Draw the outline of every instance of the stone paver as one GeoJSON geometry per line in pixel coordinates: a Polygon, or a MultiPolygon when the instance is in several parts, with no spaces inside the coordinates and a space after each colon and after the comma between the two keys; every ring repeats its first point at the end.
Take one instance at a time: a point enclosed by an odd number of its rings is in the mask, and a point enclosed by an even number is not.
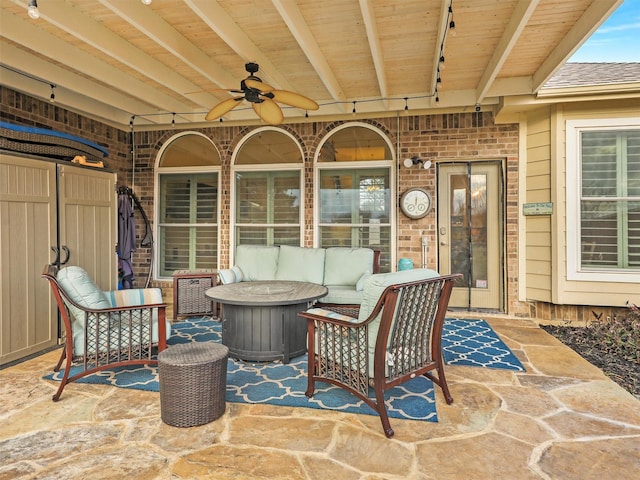
{"type": "Polygon", "coordinates": [[[385,480],[472,479],[636,479],[640,470],[640,401],[606,378],[601,371],[526,319],[496,317],[487,319],[525,365],[527,373],[469,367],[449,367],[446,373],[455,403],[447,406],[439,389],[435,389],[439,423],[390,419],[396,434],[392,440],[385,437],[378,417],[299,408],[227,403],[225,414],[214,422],[199,427],[179,428],[166,425],[160,420],[159,394],[97,385],[70,384],[57,404],[50,400],[58,384],[41,379],[55,364],[58,355],[55,351],[0,371],[0,479],[73,478],[151,480],[207,478],[226,479],[385,480]]]}

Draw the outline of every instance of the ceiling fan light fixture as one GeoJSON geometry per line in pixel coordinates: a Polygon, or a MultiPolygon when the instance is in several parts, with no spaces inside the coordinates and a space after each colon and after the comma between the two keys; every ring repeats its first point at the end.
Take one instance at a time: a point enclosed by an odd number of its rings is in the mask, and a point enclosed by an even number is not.
{"type": "Polygon", "coordinates": [[[254,75],[259,69],[259,64],[251,62],[245,64],[245,69],[250,75],[241,81],[239,90],[229,90],[229,92],[244,94],[233,98],[225,100],[213,107],[205,117],[205,120],[214,120],[233,109],[243,100],[248,100],[256,114],[266,123],[273,125],[279,124],[285,119],[279,103],[305,110],[305,115],[308,119],[308,110],[317,110],[320,106],[313,100],[297,93],[284,90],[277,90],[265,83],[258,77],[254,75]]]}

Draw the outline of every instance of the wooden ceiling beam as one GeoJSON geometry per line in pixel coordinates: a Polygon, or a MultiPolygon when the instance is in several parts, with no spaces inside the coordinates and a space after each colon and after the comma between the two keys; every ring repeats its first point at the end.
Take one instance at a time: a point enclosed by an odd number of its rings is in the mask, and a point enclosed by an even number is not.
{"type": "MultiPolygon", "coordinates": [[[[309,29],[302,15],[296,5],[292,2],[284,0],[271,0],[289,29],[307,57],[335,102],[345,102],[347,100],[341,87],[332,70],[309,29]]],[[[345,110],[344,105],[341,105],[341,110],[345,110]]]]}
{"type": "MultiPolygon", "coordinates": [[[[184,78],[174,70],[151,57],[108,29],[101,23],[86,15],[65,2],[42,2],[39,6],[40,20],[49,22],[72,36],[98,50],[113,59],[125,65],[152,80],[156,81],[160,80],[167,88],[181,95],[187,92],[201,92],[201,88],[184,78]]],[[[204,106],[211,105],[219,101],[216,97],[204,92],[190,94],[189,99],[199,105],[204,106]]],[[[108,82],[112,79],[104,79],[108,82]]]]}
{"type": "MultiPolygon", "coordinates": [[[[17,68],[26,73],[37,75],[47,72],[47,80],[93,99],[99,99],[108,105],[117,106],[127,112],[144,111],[155,109],[180,112],[191,108],[171,97],[152,88],[148,84],[130,76],[123,75],[121,71],[100,61],[90,54],[76,49],[64,41],[51,35],[31,21],[9,15],[0,15],[0,28],[3,37],[21,45],[20,54],[12,55],[19,64],[17,68]],[[54,69],[42,60],[36,61],[37,57],[29,54],[26,49],[34,51],[53,62],[68,66],[66,69],[54,69]],[[71,73],[73,71],[85,72],[86,77],[71,73]],[[87,83],[87,77],[94,79],[92,83],[87,83]],[[106,84],[110,87],[100,87],[106,84]]],[[[10,65],[14,65],[8,58],[14,52],[11,45],[2,45],[2,61],[10,65]]]]}
{"type": "Polygon", "coordinates": [[[389,105],[388,98],[388,90],[386,78],[386,72],[384,66],[384,60],[378,32],[376,19],[373,10],[372,2],[368,0],[360,0],[360,6],[365,26],[370,49],[376,73],[380,95],[383,99],[384,108],[387,109],[389,105]]]}
{"type": "Polygon", "coordinates": [[[559,42],[533,75],[533,93],[537,93],[551,77],[575,52],[622,3],[624,0],[617,0],[613,1],[594,1],[576,22],[565,37],[559,42]]]}
{"type": "MultiPolygon", "coordinates": [[[[150,106],[133,97],[124,97],[115,93],[112,89],[99,84],[88,84],[85,78],[80,77],[66,69],[49,63],[46,59],[39,58],[13,45],[2,45],[2,61],[11,64],[16,71],[2,69],[2,84],[6,86],[44,100],[48,100],[52,91],[45,81],[55,85],[53,92],[56,98],[53,105],[58,105],[84,113],[88,116],[113,125],[120,128],[128,123],[135,110],[142,111],[148,111],[150,106]],[[46,78],[41,79],[35,72],[46,72],[46,78]],[[32,75],[36,80],[23,74],[32,75]]],[[[165,123],[168,119],[156,117],[148,119],[150,123],[165,123]]]]}
{"type": "Polygon", "coordinates": [[[211,58],[177,31],[163,19],[139,1],[117,2],[106,0],[98,0],[102,4],[142,33],[176,57],[181,62],[187,65],[214,84],[218,88],[230,88],[238,81],[211,58]]]}
{"type": "MultiPolygon", "coordinates": [[[[260,66],[259,75],[265,82],[279,89],[294,90],[288,79],[279,73],[278,69],[268,60],[269,55],[265,54],[244,32],[216,0],[184,0],[186,5],[205,23],[234,51],[247,62],[257,62],[260,66]]],[[[231,80],[227,80],[225,84],[220,84],[221,88],[238,88],[241,78],[235,78],[231,80]]]]}
{"type": "Polygon", "coordinates": [[[480,79],[476,88],[477,92],[476,104],[480,104],[487,95],[501,69],[537,7],[539,0],[519,0],[501,37],[491,58],[480,79]]]}
{"type": "MultiPolygon", "coordinates": [[[[434,48],[432,72],[431,77],[431,89],[429,93],[434,93],[437,82],[439,67],[439,63],[442,47],[442,42],[446,32],[449,27],[449,7],[451,4],[451,0],[441,0],[440,15],[438,23],[438,31],[434,48]]],[[[446,55],[445,57],[445,63],[446,61],[446,55]]]]}

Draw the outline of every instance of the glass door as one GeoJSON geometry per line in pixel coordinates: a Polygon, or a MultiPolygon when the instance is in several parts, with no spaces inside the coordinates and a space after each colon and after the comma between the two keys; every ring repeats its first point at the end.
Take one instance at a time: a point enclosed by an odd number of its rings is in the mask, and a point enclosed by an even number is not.
{"type": "Polygon", "coordinates": [[[502,310],[502,266],[503,260],[502,224],[501,165],[497,162],[469,163],[443,164],[439,165],[438,188],[438,247],[439,269],[441,273],[461,273],[464,277],[456,283],[450,302],[450,306],[472,309],[483,309],[502,310]]]}

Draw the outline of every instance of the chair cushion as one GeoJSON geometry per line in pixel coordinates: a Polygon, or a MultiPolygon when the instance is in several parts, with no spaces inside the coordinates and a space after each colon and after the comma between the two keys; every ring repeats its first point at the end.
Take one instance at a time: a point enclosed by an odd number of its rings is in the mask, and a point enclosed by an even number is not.
{"type": "Polygon", "coordinates": [[[256,281],[275,280],[279,254],[279,247],[275,246],[239,245],[236,249],[235,263],[240,269],[243,275],[243,281],[256,281]]]}
{"type": "MultiPolygon", "coordinates": [[[[138,306],[157,304],[163,304],[162,292],[160,288],[140,288],[138,289],[127,289],[103,292],[110,304],[109,307],[138,306]]],[[[131,344],[135,345],[147,343],[149,338],[140,338],[139,332],[136,327],[131,333],[128,328],[123,328],[119,325],[117,314],[110,314],[110,326],[109,330],[113,338],[120,338],[123,345],[128,343],[130,334],[132,338],[131,344]]],[[[85,354],[84,347],[85,330],[80,328],[73,328],[74,354],[81,356],[85,354]]],[[[158,326],[157,309],[153,309],[152,317],[151,342],[158,343],[159,335],[158,326]]],[[[166,339],[171,338],[171,322],[165,318],[166,330],[166,339]]],[[[142,310],[142,315],[141,319],[144,323],[148,321],[148,310],[142,310]]],[[[94,354],[94,350],[86,353],[94,354]]],[[[136,314],[136,318],[139,318],[139,314],[136,314]]]]}
{"type": "MultiPolygon", "coordinates": [[[[97,309],[110,308],[111,304],[104,292],[97,286],[93,280],[83,268],[76,266],[71,266],[60,269],[56,277],[58,282],[69,298],[81,306],[88,308],[97,309]]],[[[83,311],[77,308],[72,305],[68,305],[71,314],[81,327],[84,327],[85,317],[83,311]]]]}
{"type": "Polygon", "coordinates": [[[334,311],[321,308],[311,308],[305,312],[308,313],[318,315],[338,320],[346,321],[352,323],[357,323],[358,321],[357,319],[334,311]]]}
{"type": "Polygon", "coordinates": [[[112,307],[127,306],[139,306],[144,305],[159,304],[163,303],[162,292],[160,288],[140,288],[138,289],[127,289],[105,292],[105,294],[109,301],[112,307]]]}
{"type": "MultiPolygon", "coordinates": [[[[437,271],[429,269],[414,269],[397,272],[381,274],[374,274],[367,278],[364,283],[363,298],[359,312],[358,320],[364,320],[368,318],[372,312],[378,300],[385,289],[391,285],[415,281],[423,280],[440,276],[437,271]]],[[[376,317],[368,326],[368,334],[369,350],[371,365],[373,364],[373,357],[382,311],[376,317]]]]}
{"type": "Polygon", "coordinates": [[[324,279],[325,249],[321,248],[307,248],[282,245],[279,253],[276,280],[296,281],[309,282],[318,284],[322,284],[324,279]]]}
{"type": "Polygon", "coordinates": [[[324,275],[324,285],[346,285],[355,286],[363,274],[367,271],[372,272],[374,254],[373,250],[366,248],[331,247],[326,249],[324,275]]]}

